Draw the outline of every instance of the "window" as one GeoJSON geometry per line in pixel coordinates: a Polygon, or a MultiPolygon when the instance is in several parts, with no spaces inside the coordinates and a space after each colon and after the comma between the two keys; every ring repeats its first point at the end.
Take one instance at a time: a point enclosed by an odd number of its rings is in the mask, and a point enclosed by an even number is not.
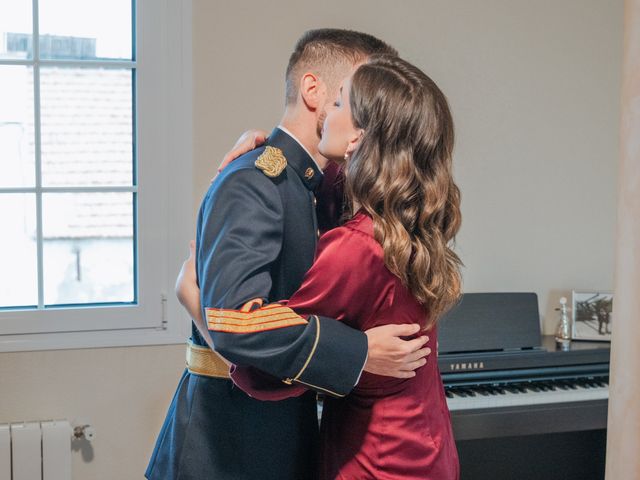
{"type": "Polygon", "coordinates": [[[0,0],[0,205],[3,230],[0,240],[0,349],[59,348],[79,346],[182,341],[185,329],[174,326],[168,317],[183,318],[169,293],[178,262],[193,228],[184,218],[191,218],[190,161],[173,168],[169,157],[179,148],[181,158],[190,158],[190,11],[188,2],[113,0],[40,0],[26,1],[0,0]],[[169,235],[184,228],[184,235],[169,235]]]}

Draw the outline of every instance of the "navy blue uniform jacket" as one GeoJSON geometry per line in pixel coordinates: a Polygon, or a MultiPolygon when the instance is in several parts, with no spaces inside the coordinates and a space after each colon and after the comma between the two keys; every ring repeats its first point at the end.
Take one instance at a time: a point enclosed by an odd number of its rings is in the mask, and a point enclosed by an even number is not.
{"type": "MultiPolygon", "coordinates": [[[[322,181],[323,175],[307,152],[288,134],[276,128],[265,145],[237,159],[216,178],[202,202],[197,225],[197,272],[203,310],[216,350],[235,364],[255,367],[288,383],[300,383],[314,390],[336,396],[346,395],[356,384],[367,356],[367,342],[364,334],[332,319],[316,316],[302,317],[273,303],[288,298],[300,285],[305,273],[313,263],[318,234],[314,192],[322,181]],[[268,146],[279,149],[286,157],[287,166],[278,176],[271,178],[254,164],[268,146]]],[[[315,395],[312,391],[300,397],[274,402],[263,402],[250,398],[229,380],[200,376],[184,371],[160,434],[146,474],[149,479],[197,479],[234,480],[255,479],[302,480],[315,478],[318,435],[315,395]]],[[[194,326],[191,340],[198,345],[206,345],[194,326]]]]}

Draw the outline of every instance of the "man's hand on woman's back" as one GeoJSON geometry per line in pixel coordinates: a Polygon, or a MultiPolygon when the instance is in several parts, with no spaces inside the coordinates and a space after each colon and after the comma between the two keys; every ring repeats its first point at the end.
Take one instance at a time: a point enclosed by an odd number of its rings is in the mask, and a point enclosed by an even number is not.
{"type": "Polygon", "coordinates": [[[426,335],[410,340],[405,340],[401,337],[407,337],[417,334],[421,327],[415,324],[390,324],[370,329],[365,332],[368,339],[368,357],[364,369],[368,373],[399,378],[410,378],[416,375],[415,370],[426,364],[427,356],[431,353],[431,349],[425,346],[429,339],[426,335]]]}

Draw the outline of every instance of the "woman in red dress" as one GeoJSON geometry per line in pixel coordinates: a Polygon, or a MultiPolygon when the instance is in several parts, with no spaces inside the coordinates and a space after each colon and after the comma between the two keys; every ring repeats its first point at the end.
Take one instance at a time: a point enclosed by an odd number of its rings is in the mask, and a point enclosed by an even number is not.
{"type": "MultiPolygon", "coordinates": [[[[429,337],[428,346],[436,352],[438,318],[458,299],[461,287],[458,256],[449,248],[460,226],[459,191],[452,178],[453,124],[446,98],[432,80],[416,67],[396,57],[373,57],[343,83],[336,103],[328,109],[319,150],[326,157],[344,164],[346,199],[353,214],[347,222],[325,234],[320,240],[315,261],[299,289],[287,303],[299,315],[317,314],[340,320],[360,330],[391,323],[417,323],[429,337]]],[[[321,428],[321,479],[376,479],[455,480],[459,478],[459,464],[442,382],[436,360],[431,360],[411,378],[399,379],[364,373],[355,389],[346,398],[325,398],[321,428]]],[[[250,368],[236,367],[231,377],[241,388],[257,398],[274,400],[300,394],[303,390],[300,385],[288,386],[279,381],[271,382],[250,368]]]]}

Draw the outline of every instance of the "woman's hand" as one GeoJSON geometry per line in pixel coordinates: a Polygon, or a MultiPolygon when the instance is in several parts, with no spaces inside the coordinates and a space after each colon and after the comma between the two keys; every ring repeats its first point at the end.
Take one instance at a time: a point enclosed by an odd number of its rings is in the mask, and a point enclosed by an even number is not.
{"type": "MultiPolygon", "coordinates": [[[[177,298],[190,315],[201,336],[212,350],[214,349],[213,344],[207,326],[203,320],[200,299],[200,291],[197,282],[195,263],[195,241],[192,240],[189,245],[189,256],[184,262],[176,280],[175,291],[177,298]]],[[[230,362],[223,358],[223,359],[230,367],[230,362]]]]}
{"type": "Polygon", "coordinates": [[[196,280],[195,257],[195,242],[193,239],[189,245],[189,256],[184,262],[176,280],[175,291],[178,299],[188,312],[192,318],[196,318],[197,316],[201,316],[200,291],[196,280]]]}
{"type": "Polygon", "coordinates": [[[268,137],[268,132],[262,130],[254,129],[246,131],[242,134],[233,147],[224,157],[222,162],[218,170],[219,173],[234,160],[246,153],[264,144],[268,137]]]}

